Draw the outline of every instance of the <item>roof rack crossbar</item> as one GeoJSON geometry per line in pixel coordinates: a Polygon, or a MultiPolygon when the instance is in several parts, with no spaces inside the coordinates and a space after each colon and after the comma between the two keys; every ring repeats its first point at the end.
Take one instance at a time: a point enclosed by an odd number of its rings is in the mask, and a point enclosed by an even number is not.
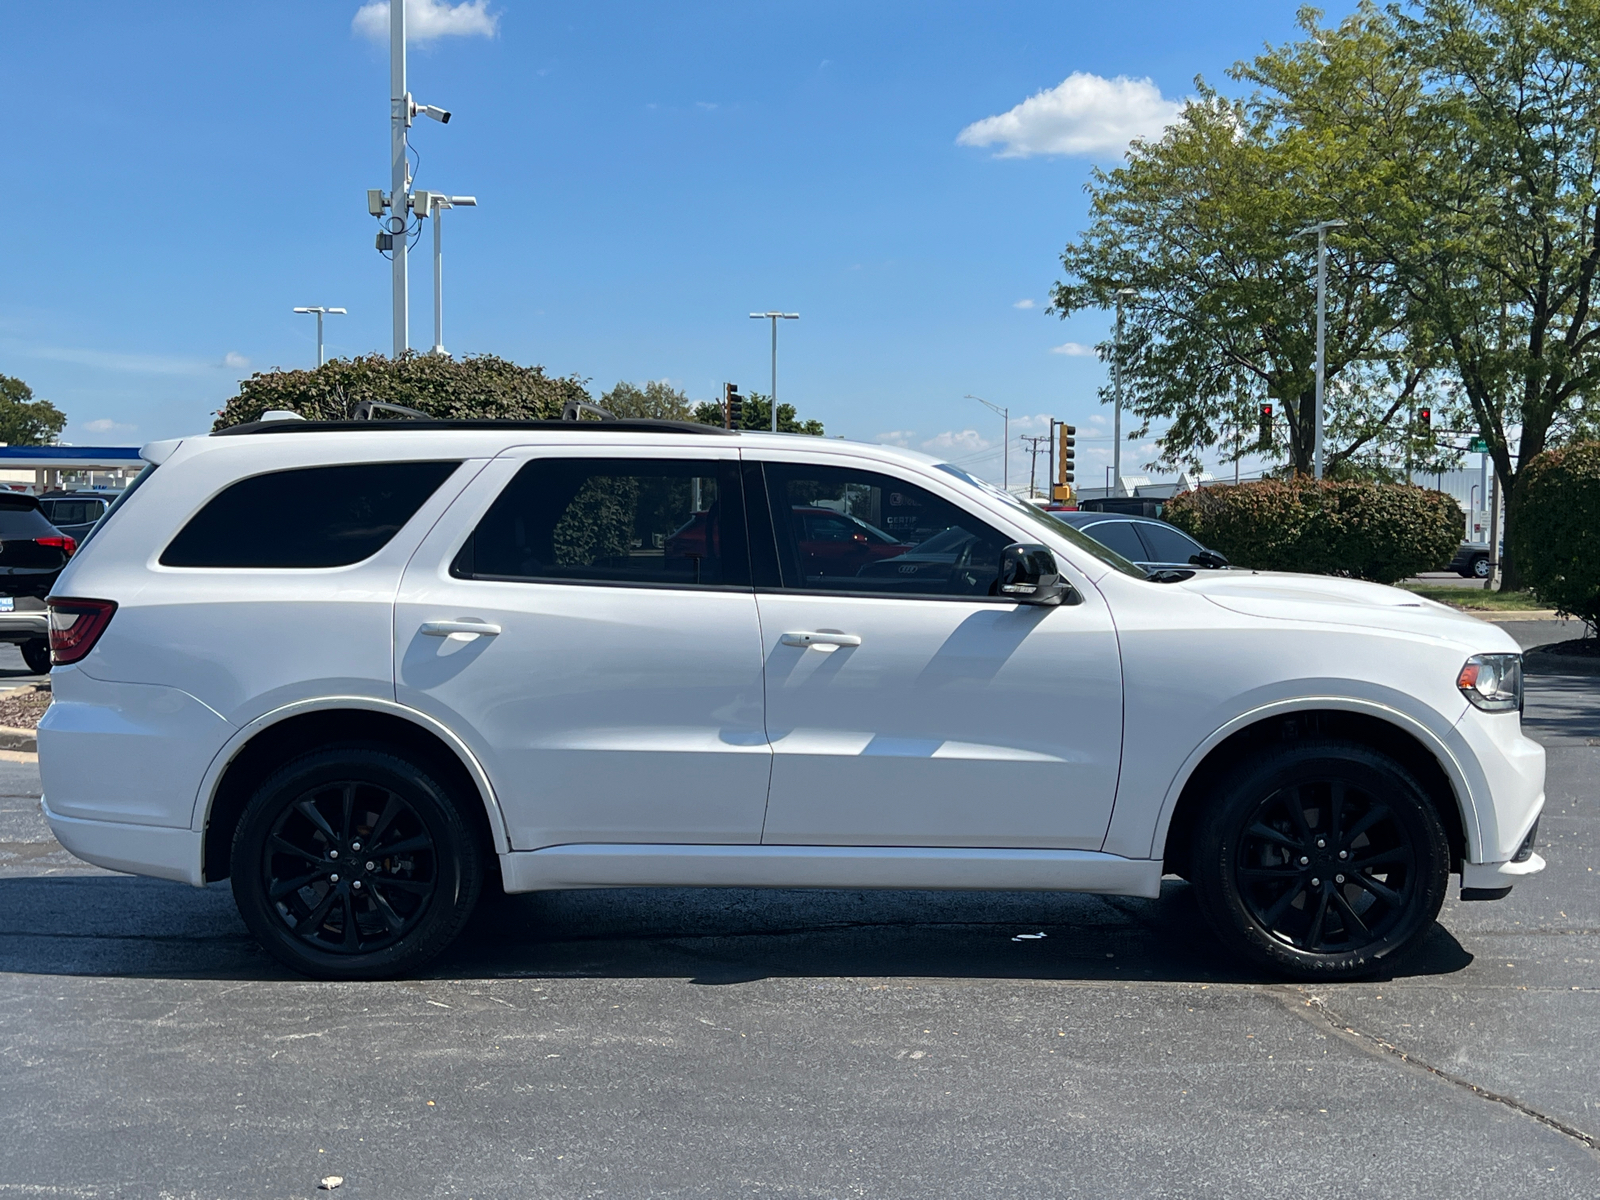
{"type": "Polygon", "coordinates": [[[602,421],[614,421],[618,418],[610,411],[602,407],[586,401],[568,400],[564,406],[561,417],[562,421],[579,421],[585,413],[591,414],[602,421]]]}
{"type": "Polygon", "coordinates": [[[392,403],[369,400],[363,400],[357,404],[351,419],[361,421],[369,421],[374,419],[374,414],[379,411],[390,412],[414,419],[431,420],[430,415],[413,408],[392,403]]]}

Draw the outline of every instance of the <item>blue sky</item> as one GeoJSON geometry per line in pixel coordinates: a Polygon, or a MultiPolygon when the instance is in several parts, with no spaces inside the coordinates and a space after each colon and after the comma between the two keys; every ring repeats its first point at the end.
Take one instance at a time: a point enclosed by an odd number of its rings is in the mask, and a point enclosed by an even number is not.
{"type": "MultiPolygon", "coordinates": [[[[1220,84],[1230,62],[1292,35],[1293,3],[673,3],[479,1],[453,14],[438,0],[413,0],[419,24],[451,23],[459,32],[415,42],[409,55],[412,93],[455,112],[449,127],[419,120],[411,139],[421,158],[414,187],[478,196],[480,206],[445,218],[446,343],[454,354],[489,352],[589,378],[596,394],[619,380],[667,379],[702,400],[728,380],[767,391],[768,330],[745,314],[774,307],[803,314],[781,330],[779,395],[838,434],[928,448],[998,479],[1000,422],[966,394],[1011,407],[1015,436],[1056,415],[1081,426],[1080,483],[1093,483],[1109,453],[1095,391],[1106,371],[1094,357],[1061,349],[1093,345],[1108,327],[1100,313],[1063,322],[1043,312],[1062,246],[1081,226],[1091,163],[1115,161],[1129,131],[1153,123],[1203,75],[1220,84]]],[[[314,363],[314,322],[294,305],[346,305],[351,315],[328,318],[330,354],[389,350],[389,266],[374,249],[364,189],[388,185],[387,48],[362,33],[356,0],[221,4],[124,1],[0,9],[0,64],[8,96],[6,233],[0,240],[0,373],[20,376],[70,415],[69,442],[130,443],[202,430],[250,370],[314,363]]],[[[430,261],[412,263],[412,345],[432,343],[430,261]]],[[[1012,481],[1027,467],[1014,449],[1012,481]]]]}

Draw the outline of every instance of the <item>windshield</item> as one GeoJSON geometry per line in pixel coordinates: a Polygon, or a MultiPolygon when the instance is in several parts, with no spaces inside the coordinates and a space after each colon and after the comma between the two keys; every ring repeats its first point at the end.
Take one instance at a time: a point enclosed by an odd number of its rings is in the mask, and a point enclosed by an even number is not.
{"type": "Polygon", "coordinates": [[[987,495],[1003,502],[1014,512],[1023,515],[1031,522],[1068,541],[1078,548],[1127,575],[1143,580],[1148,578],[1147,572],[1134,563],[1075,528],[1042,510],[976,478],[960,468],[950,464],[938,464],[938,468],[981,490],[987,495]]]}

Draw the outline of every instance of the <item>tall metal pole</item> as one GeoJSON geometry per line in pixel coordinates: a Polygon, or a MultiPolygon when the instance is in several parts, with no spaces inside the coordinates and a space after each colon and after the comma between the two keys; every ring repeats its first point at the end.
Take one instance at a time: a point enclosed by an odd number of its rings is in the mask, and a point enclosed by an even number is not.
{"type": "Polygon", "coordinates": [[[324,333],[323,329],[324,311],[320,308],[316,311],[317,329],[317,360],[319,369],[325,363],[324,351],[324,333]]]}
{"type": "Polygon", "coordinates": [[[1317,253],[1317,285],[1316,368],[1314,406],[1313,458],[1314,478],[1319,481],[1323,478],[1323,447],[1325,368],[1326,310],[1326,236],[1327,224],[1317,225],[1318,246],[1317,253]]]}
{"type": "Polygon", "coordinates": [[[771,323],[771,417],[770,428],[773,433],[778,431],[777,377],[777,321],[781,319],[799,319],[799,313],[786,313],[779,311],[770,311],[762,313],[749,313],[750,319],[769,319],[771,323]]]}
{"type": "Polygon", "coordinates": [[[431,204],[429,214],[433,221],[433,258],[434,322],[434,343],[431,353],[438,355],[448,354],[443,344],[442,329],[442,213],[448,205],[435,198],[431,204]]]}
{"type": "Polygon", "coordinates": [[[408,222],[409,164],[407,158],[407,131],[411,117],[406,77],[405,30],[404,0],[390,0],[391,84],[391,199],[389,227],[393,236],[392,251],[393,333],[394,357],[400,358],[409,347],[407,250],[406,233],[408,222]]]}
{"type": "Polygon", "coordinates": [[[972,399],[984,405],[1003,418],[1003,490],[1008,490],[1009,482],[1009,408],[997,405],[983,398],[968,393],[965,398],[972,399]]]}
{"type": "Polygon", "coordinates": [[[1122,441],[1122,393],[1121,344],[1123,328],[1123,294],[1119,291],[1117,298],[1116,317],[1114,337],[1114,360],[1113,364],[1114,386],[1114,408],[1113,459],[1112,466],[1114,486],[1119,495],[1122,487],[1121,457],[1122,441]]]}

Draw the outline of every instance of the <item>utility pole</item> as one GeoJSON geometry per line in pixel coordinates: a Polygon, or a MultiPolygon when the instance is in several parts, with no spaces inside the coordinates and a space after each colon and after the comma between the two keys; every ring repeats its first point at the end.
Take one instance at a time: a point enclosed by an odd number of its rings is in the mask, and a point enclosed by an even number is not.
{"type": "Polygon", "coordinates": [[[785,313],[778,311],[769,311],[762,313],[749,313],[750,319],[769,319],[771,323],[771,432],[778,432],[777,379],[777,323],[779,319],[788,320],[799,319],[799,313],[785,313]]]}
{"type": "Polygon", "coordinates": [[[978,396],[967,394],[965,398],[972,399],[984,405],[997,414],[1002,416],[1003,422],[1003,481],[1002,490],[1009,490],[1009,407],[1002,407],[978,396]]]}
{"type": "MultiPolygon", "coordinates": [[[[1022,439],[1030,444],[1031,457],[1030,462],[1030,471],[1029,494],[1030,500],[1036,496],[1036,487],[1035,483],[1037,455],[1040,443],[1050,444],[1051,436],[1047,435],[1026,435],[1022,439]]],[[[1053,433],[1054,420],[1051,424],[1053,433]]]]}
{"type": "Polygon", "coordinates": [[[1120,288],[1116,293],[1116,311],[1113,364],[1114,388],[1113,474],[1115,491],[1120,495],[1122,488],[1121,456],[1122,440],[1122,356],[1121,349],[1123,329],[1123,306],[1125,298],[1138,295],[1135,288],[1120,288]]]}
{"type": "Polygon", "coordinates": [[[411,119],[406,73],[405,29],[405,0],[390,0],[391,100],[391,215],[388,223],[391,235],[393,327],[393,355],[398,360],[409,347],[408,310],[407,217],[410,174],[407,153],[407,134],[411,119]]]}
{"type": "Polygon", "coordinates": [[[1316,363],[1313,432],[1313,460],[1314,478],[1320,481],[1323,477],[1323,450],[1325,375],[1326,307],[1326,234],[1329,229],[1346,225],[1344,220],[1326,220],[1297,231],[1295,237],[1315,232],[1317,236],[1317,269],[1316,298],[1317,312],[1316,339],[1316,363]]]}
{"type": "Polygon", "coordinates": [[[294,308],[294,312],[300,314],[315,313],[317,320],[317,364],[319,368],[325,363],[324,349],[324,337],[323,320],[325,314],[336,314],[343,315],[347,313],[346,309],[342,307],[307,306],[294,308]]]}
{"type": "Polygon", "coordinates": [[[455,207],[474,207],[478,204],[473,196],[448,196],[438,193],[419,191],[414,194],[413,205],[419,219],[424,217],[433,219],[433,244],[434,252],[433,271],[434,293],[434,341],[431,354],[449,356],[443,344],[442,327],[442,211],[455,207]]]}

